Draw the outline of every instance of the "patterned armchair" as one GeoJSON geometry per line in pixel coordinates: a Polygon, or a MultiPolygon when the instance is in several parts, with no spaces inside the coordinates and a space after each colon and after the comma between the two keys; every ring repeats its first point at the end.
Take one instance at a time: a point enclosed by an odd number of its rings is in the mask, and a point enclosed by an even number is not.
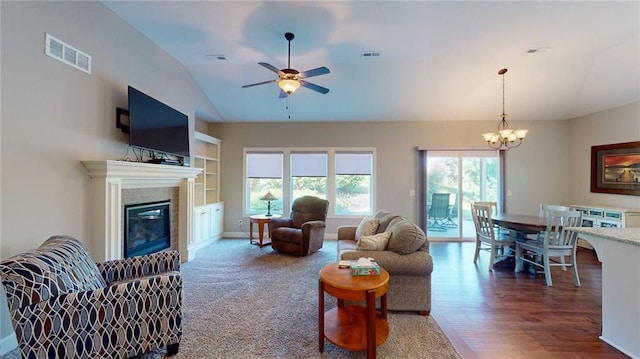
{"type": "Polygon", "coordinates": [[[180,264],[178,251],[165,252],[95,264],[80,240],[65,236],[54,236],[45,241],[39,248],[4,260],[0,264],[0,277],[6,290],[9,309],[21,352],[24,358],[128,358],[166,346],[169,355],[177,354],[182,333],[181,322],[181,299],[182,281],[179,269],[180,264]]]}

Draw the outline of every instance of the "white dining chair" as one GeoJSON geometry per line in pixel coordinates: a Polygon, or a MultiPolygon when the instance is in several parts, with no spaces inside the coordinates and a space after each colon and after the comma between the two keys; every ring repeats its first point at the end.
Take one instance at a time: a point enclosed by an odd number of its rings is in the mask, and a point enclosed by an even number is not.
{"type": "MultiPolygon", "coordinates": [[[[490,206],[492,210],[492,215],[498,213],[497,202],[489,201],[477,201],[472,204],[474,204],[484,206],[490,206]]],[[[497,237],[509,235],[509,230],[505,228],[503,228],[498,225],[494,223],[494,227],[496,234],[497,237]]]]}
{"type": "Polygon", "coordinates": [[[474,257],[474,263],[476,263],[481,250],[488,251],[490,255],[489,264],[489,270],[492,271],[495,263],[500,259],[504,259],[507,257],[513,257],[514,255],[510,253],[510,247],[516,243],[510,237],[498,235],[492,219],[492,205],[481,205],[474,202],[471,209],[473,219],[476,230],[476,247],[474,257]]]}
{"type": "Polygon", "coordinates": [[[488,201],[482,202],[484,201],[477,201],[472,204],[483,206],[490,206],[492,210],[492,214],[498,213],[497,204],[497,202],[488,201]]]}
{"type": "Polygon", "coordinates": [[[568,206],[561,205],[547,204],[540,204],[539,211],[539,216],[542,217],[546,218],[547,216],[548,211],[569,211],[572,209],[568,206]]]}
{"type": "Polygon", "coordinates": [[[516,240],[516,264],[515,271],[518,272],[522,271],[524,262],[543,269],[547,285],[552,287],[551,267],[556,266],[561,266],[565,271],[567,267],[572,267],[574,283],[576,286],[580,286],[576,259],[577,233],[566,229],[569,227],[580,227],[582,214],[578,211],[559,211],[549,210],[547,213],[547,228],[537,240],[519,239],[516,240]],[[571,257],[571,262],[567,263],[563,257],[571,257]],[[558,257],[558,261],[551,260],[558,257]]]}
{"type": "MultiPolygon", "coordinates": [[[[547,218],[548,212],[552,210],[555,211],[569,211],[572,209],[568,206],[551,204],[540,204],[539,209],[539,217],[543,218],[547,218]]],[[[527,235],[529,239],[537,240],[541,240],[541,239],[545,232],[538,232],[540,233],[527,235]]],[[[565,263],[565,259],[563,255],[559,259],[561,263],[565,263]]],[[[565,271],[567,270],[564,265],[561,270],[565,271]]]]}

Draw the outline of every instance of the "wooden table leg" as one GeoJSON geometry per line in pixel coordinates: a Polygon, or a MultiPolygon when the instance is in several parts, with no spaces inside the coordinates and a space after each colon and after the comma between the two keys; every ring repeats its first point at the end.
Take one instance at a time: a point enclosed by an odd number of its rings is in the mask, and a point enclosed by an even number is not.
{"type": "Polygon", "coordinates": [[[387,295],[386,293],[381,296],[381,318],[385,320],[387,320],[387,295]]]}
{"type": "Polygon", "coordinates": [[[263,239],[264,225],[264,221],[258,221],[258,227],[259,231],[258,235],[259,239],[259,247],[262,248],[263,246],[263,239]]]}
{"type": "Polygon", "coordinates": [[[253,223],[250,219],[250,244],[253,244],[253,227],[254,221],[253,223]]]}
{"type": "Polygon", "coordinates": [[[367,339],[367,359],[376,359],[376,319],[375,296],[375,290],[368,290],[366,295],[367,301],[366,307],[367,315],[366,323],[367,339]]]}
{"type": "Polygon", "coordinates": [[[319,338],[318,336],[319,342],[319,352],[322,353],[324,349],[324,286],[322,280],[319,280],[319,295],[318,302],[319,300],[318,309],[318,328],[319,338]]]}

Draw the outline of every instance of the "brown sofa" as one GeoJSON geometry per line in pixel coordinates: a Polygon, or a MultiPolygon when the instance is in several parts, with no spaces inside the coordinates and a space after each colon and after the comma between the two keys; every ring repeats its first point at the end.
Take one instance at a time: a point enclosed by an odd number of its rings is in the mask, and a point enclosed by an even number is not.
{"type": "Polygon", "coordinates": [[[433,263],[429,251],[429,242],[424,232],[414,224],[397,215],[381,209],[373,216],[380,221],[376,233],[391,232],[387,248],[383,250],[358,250],[355,238],[357,226],[342,226],[338,228],[338,260],[355,260],[361,257],[371,257],[382,267],[389,272],[390,277],[387,298],[389,310],[408,311],[417,311],[423,315],[429,315],[431,308],[431,275],[433,268],[433,263]]]}

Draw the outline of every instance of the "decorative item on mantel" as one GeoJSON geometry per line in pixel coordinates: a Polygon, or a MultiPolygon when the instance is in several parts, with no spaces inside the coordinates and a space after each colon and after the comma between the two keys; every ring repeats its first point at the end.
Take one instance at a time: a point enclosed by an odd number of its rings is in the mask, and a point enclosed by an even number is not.
{"type": "Polygon", "coordinates": [[[269,202],[268,203],[268,210],[266,216],[268,217],[272,216],[271,212],[270,211],[270,202],[278,199],[269,191],[268,192],[268,193],[264,195],[261,199],[261,200],[269,202]]]}
{"type": "Polygon", "coordinates": [[[491,148],[501,150],[507,150],[511,148],[518,147],[527,134],[528,130],[513,130],[509,129],[508,124],[506,120],[505,105],[504,74],[508,71],[505,67],[497,72],[503,77],[503,109],[500,122],[498,128],[498,132],[484,133],[483,136],[485,140],[491,148]]]}

